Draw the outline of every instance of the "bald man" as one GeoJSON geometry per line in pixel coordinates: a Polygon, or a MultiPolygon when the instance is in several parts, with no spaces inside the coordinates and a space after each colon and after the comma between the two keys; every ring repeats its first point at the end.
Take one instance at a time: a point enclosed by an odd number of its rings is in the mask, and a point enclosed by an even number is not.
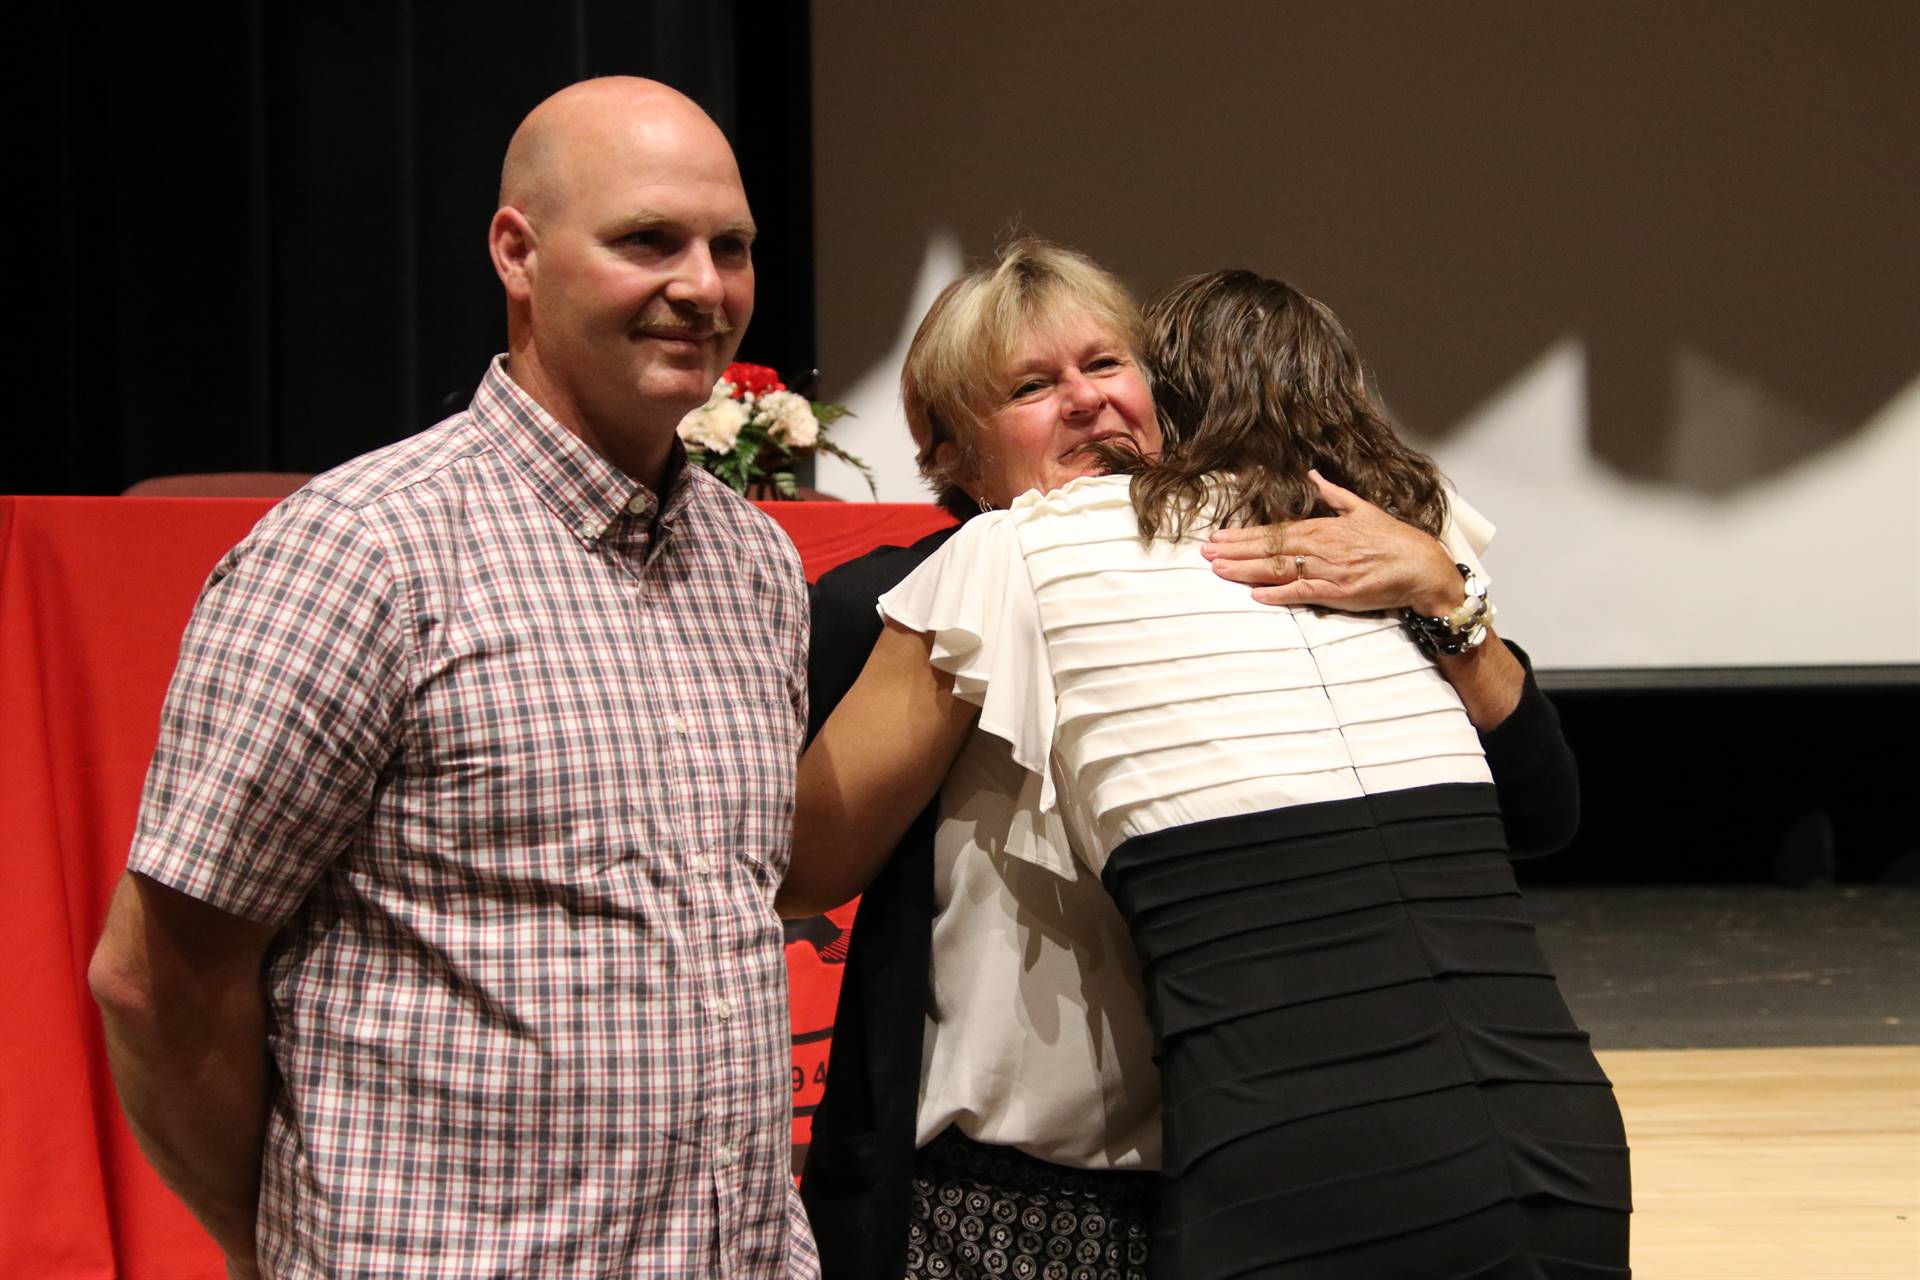
{"type": "Polygon", "coordinates": [[[752,220],[727,141],[691,101],[648,81],[606,78],[567,88],[532,111],[510,142],[488,245],[507,298],[509,352],[491,363],[467,412],[324,475],[274,509],[216,568],[184,637],[131,855],[90,973],[124,1110],[151,1161],[223,1248],[234,1277],[812,1276],[818,1269],[789,1175],[788,1027],[781,929],[772,904],[788,855],[792,775],[805,718],[806,599],[795,552],[768,519],[699,469],[686,467],[674,426],[710,394],[753,310],[752,220]]]}

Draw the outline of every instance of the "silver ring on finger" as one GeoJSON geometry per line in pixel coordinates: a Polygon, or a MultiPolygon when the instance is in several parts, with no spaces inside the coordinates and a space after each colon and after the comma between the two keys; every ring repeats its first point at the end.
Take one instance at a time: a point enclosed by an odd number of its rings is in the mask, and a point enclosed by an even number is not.
{"type": "Polygon", "coordinates": [[[1294,564],[1296,579],[1303,578],[1306,557],[1302,554],[1298,554],[1294,556],[1294,564]]]}

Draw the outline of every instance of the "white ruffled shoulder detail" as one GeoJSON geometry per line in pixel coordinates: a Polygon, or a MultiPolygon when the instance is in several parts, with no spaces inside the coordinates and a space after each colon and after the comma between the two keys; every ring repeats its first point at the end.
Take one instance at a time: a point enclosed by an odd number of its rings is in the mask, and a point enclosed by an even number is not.
{"type": "Polygon", "coordinates": [[[1486,584],[1490,585],[1492,580],[1479,558],[1491,541],[1496,531],[1491,521],[1465,501],[1448,485],[1444,489],[1448,515],[1439,538],[1457,562],[1465,564],[1486,584]]]}
{"type": "Polygon", "coordinates": [[[1009,510],[1018,514],[1022,522],[1046,514],[1062,514],[1131,504],[1131,477],[1127,475],[1090,475],[1076,478],[1064,486],[1048,491],[1030,489],[1011,502],[1009,510]]]}
{"type": "Polygon", "coordinates": [[[1048,653],[1022,551],[1015,533],[1015,512],[987,512],[966,522],[938,551],[877,602],[882,617],[932,637],[931,663],[954,677],[954,694],[982,708],[978,727],[1008,743],[1013,760],[1032,776],[1021,798],[1042,816],[1014,833],[1005,852],[1063,875],[1072,873],[1072,853],[1059,815],[1051,759],[1057,705],[1048,653]]]}

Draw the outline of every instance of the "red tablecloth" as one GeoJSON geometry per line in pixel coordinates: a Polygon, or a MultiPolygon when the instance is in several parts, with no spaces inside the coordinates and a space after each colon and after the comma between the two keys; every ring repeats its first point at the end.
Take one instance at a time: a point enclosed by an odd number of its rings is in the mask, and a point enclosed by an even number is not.
{"type": "MultiPolygon", "coordinates": [[[[9,879],[0,900],[0,933],[16,963],[0,979],[0,1278],[217,1280],[223,1273],[211,1243],[159,1182],[135,1146],[112,1091],[84,970],[114,883],[123,869],[144,774],[156,738],[159,708],[191,607],[209,569],[271,504],[261,500],[0,497],[0,845],[9,879]]],[[[935,507],[874,504],[792,503],[766,505],[799,547],[809,578],[882,543],[909,543],[952,520],[935,507]]],[[[789,945],[795,1031],[795,1139],[801,1143],[821,1086],[838,974],[835,936],[851,919],[850,907],[789,945]]]]}

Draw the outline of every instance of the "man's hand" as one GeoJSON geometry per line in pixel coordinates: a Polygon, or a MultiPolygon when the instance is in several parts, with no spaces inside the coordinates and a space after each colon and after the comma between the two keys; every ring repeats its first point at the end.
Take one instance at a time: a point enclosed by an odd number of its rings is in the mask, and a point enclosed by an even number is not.
{"type": "Polygon", "coordinates": [[[1253,598],[1265,604],[1323,606],[1353,613],[1407,607],[1431,616],[1446,614],[1465,601],[1463,580],[1449,553],[1438,540],[1314,472],[1308,472],[1335,516],[1305,519],[1282,524],[1217,530],[1202,551],[1222,578],[1256,587],[1253,598]]]}
{"type": "Polygon", "coordinates": [[[261,961],[276,929],[232,916],[138,874],[127,874],[116,889],[102,938],[89,966],[89,985],[102,1010],[109,1063],[120,1102],[141,1147],[164,1181],[182,1200],[223,1250],[232,1280],[257,1280],[259,1272],[254,1240],[265,1113],[266,1060],[261,961]]]}

